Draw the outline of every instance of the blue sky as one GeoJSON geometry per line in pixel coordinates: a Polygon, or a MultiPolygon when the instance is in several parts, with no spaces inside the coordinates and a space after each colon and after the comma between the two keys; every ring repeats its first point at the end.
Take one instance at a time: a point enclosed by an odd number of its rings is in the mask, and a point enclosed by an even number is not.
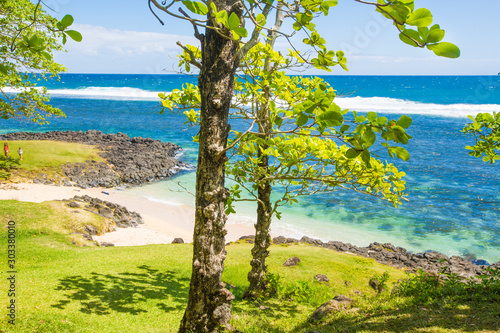
{"type": "MultiPolygon", "coordinates": [[[[357,3],[352,0],[339,0],[339,5],[331,9],[329,16],[317,21],[318,30],[323,34],[330,49],[347,52],[349,72],[345,72],[338,66],[330,74],[368,75],[494,75],[500,72],[500,25],[498,19],[500,8],[500,0],[483,0],[475,2],[464,0],[415,0],[416,7],[425,7],[432,11],[434,19],[446,32],[445,40],[460,46],[462,56],[458,59],[448,59],[437,57],[430,50],[414,48],[402,43],[395,28],[370,6],[357,3]]],[[[150,12],[146,1],[100,0],[44,0],[55,11],[46,10],[58,18],[70,13],[75,19],[74,28],[82,33],[84,39],[81,43],[67,42],[67,52],[56,53],[56,60],[62,63],[73,73],[138,73],[151,74],[174,73],[177,62],[175,58],[179,51],[176,41],[197,45],[197,41],[193,36],[190,24],[156,11],[166,25],[162,26],[150,12]]],[[[284,40],[276,44],[285,51],[288,46],[284,40]]],[[[295,43],[300,46],[302,37],[297,36],[295,43]]],[[[328,74],[324,72],[310,70],[311,74],[328,74]]]]}

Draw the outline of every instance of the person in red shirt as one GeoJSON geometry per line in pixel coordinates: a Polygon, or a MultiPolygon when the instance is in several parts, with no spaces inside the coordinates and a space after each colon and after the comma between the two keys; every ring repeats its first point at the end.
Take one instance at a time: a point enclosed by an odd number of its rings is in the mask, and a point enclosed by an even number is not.
{"type": "Polygon", "coordinates": [[[9,158],[8,153],[9,155],[9,149],[8,144],[6,141],[4,144],[4,149],[5,157],[8,158],[9,158]]]}

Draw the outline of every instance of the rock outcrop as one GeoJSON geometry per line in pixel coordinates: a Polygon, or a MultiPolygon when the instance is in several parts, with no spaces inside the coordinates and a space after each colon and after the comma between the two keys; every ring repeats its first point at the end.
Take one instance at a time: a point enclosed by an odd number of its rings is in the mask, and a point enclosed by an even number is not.
{"type": "MultiPolygon", "coordinates": [[[[395,246],[389,243],[380,244],[376,242],[372,243],[367,247],[360,247],[347,243],[336,241],[323,242],[320,240],[304,236],[299,242],[322,247],[337,251],[375,259],[379,263],[388,265],[393,267],[402,268],[415,272],[419,269],[437,274],[441,272],[457,274],[465,278],[469,278],[481,274],[488,265],[476,264],[480,261],[473,262],[458,256],[453,256],[449,257],[441,253],[432,251],[415,254],[410,252],[403,248],[395,246]]],[[[272,239],[274,244],[294,244],[298,242],[296,239],[282,237],[281,235],[272,239]]],[[[489,266],[500,269],[500,261],[489,266]]]]}
{"type": "Polygon", "coordinates": [[[189,166],[177,160],[176,155],[181,149],[178,145],[140,137],[131,138],[124,133],[106,134],[100,131],[90,130],[86,132],[60,131],[41,133],[17,132],[0,135],[1,140],[45,140],[80,143],[90,145],[95,145],[102,151],[100,155],[106,162],[92,160],[81,163],[67,163],[61,167],[65,178],[57,177],[49,178],[43,173],[34,179],[34,183],[69,186],[77,186],[85,188],[92,187],[112,187],[122,184],[131,184],[138,185],[172,176],[177,170],[189,166]]]}

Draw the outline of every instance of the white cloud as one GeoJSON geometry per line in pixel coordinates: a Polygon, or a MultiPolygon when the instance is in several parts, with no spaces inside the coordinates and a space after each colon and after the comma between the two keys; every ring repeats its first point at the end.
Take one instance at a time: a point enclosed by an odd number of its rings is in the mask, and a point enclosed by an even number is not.
{"type": "Polygon", "coordinates": [[[69,72],[78,73],[135,73],[156,74],[165,73],[165,70],[171,72],[177,72],[176,67],[178,63],[176,56],[181,53],[180,47],[176,45],[177,40],[185,44],[198,45],[198,40],[191,36],[151,32],[144,32],[121,30],[83,24],[75,24],[72,28],[82,33],[83,39],[80,43],[69,40],[65,46],[66,52],[57,52],[54,59],[68,68],[69,72]]]}
{"type": "Polygon", "coordinates": [[[79,43],[69,41],[66,46],[67,50],[72,53],[77,53],[89,56],[95,56],[103,54],[115,53],[124,56],[144,55],[150,53],[164,53],[180,50],[176,44],[177,40],[182,42],[196,45],[197,40],[191,36],[187,36],[149,32],[142,32],[113,29],[97,26],[82,24],[75,24],[73,28],[78,31],[83,35],[83,41],[79,43]]]}

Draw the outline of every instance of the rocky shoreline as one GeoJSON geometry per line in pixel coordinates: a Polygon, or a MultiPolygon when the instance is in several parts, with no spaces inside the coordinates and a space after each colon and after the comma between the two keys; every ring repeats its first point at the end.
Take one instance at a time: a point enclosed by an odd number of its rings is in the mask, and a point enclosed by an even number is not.
{"type": "MultiPolygon", "coordinates": [[[[130,211],[125,207],[114,203],[96,198],[93,198],[87,195],[77,196],[65,201],[68,207],[76,209],[72,212],[79,213],[78,209],[82,209],[104,217],[107,222],[107,224],[104,229],[105,232],[110,232],[115,231],[117,226],[120,228],[137,227],[141,224],[145,224],[142,217],[139,213],[130,211]]],[[[91,237],[98,235],[97,229],[90,225],[86,225],[84,232],[80,233],[86,240],[93,241],[95,240],[91,237]]],[[[98,246],[114,246],[114,244],[105,242],[100,242],[98,246]]]]}
{"type": "MultiPolygon", "coordinates": [[[[338,241],[333,241],[325,242],[305,236],[300,239],[289,238],[282,236],[272,238],[272,244],[293,244],[302,243],[322,247],[340,252],[371,258],[382,264],[398,268],[403,268],[411,272],[415,272],[419,269],[436,274],[443,272],[448,273],[456,274],[464,278],[470,278],[484,273],[486,268],[489,267],[500,269],[500,261],[491,265],[485,264],[478,264],[458,256],[453,256],[449,257],[441,253],[433,251],[422,253],[414,254],[401,247],[397,247],[389,243],[380,244],[376,242],[372,243],[367,247],[360,247],[351,244],[338,241]]],[[[254,236],[244,236],[239,239],[253,242],[254,236]]]]}
{"type": "MultiPolygon", "coordinates": [[[[88,161],[81,163],[68,163],[62,166],[63,178],[50,178],[46,175],[42,174],[35,178],[32,182],[50,185],[77,186],[82,188],[97,187],[113,187],[125,184],[138,185],[170,177],[178,170],[189,166],[177,160],[176,155],[182,148],[177,145],[147,138],[136,137],[132,138],[123,133],[107,134],[92,129],[86,132],[60,131],[41,133],[17,132],[0,135],[0,140],[47,140],[79,143],[97,146],[101,151],[100,156],[108,162],[88,161]]],[[[366,247],[361,247],[338,241],[325,242],[305,236],[299,240],[282,236],[273,238],[273,244],[289,244],[304,243],[346,253],[375,259],[379,263],[411,271],[422,270],[435,273],[452,273],[467,278],[479,275],[488,267],[500,268],[500,262],[490,265],[483,261],[474,262],[458,256],[449,256],[436,252],[429,252],[414,254],[403,248],[387,243],[382,244],[375,242],[366,247]]],[[[85,208],[108,219],[110,232],[116,227],[135,227],[144,222],[138,213],[128,211],[125,207],[95,198],[83,196],[68,200],[70,205],[76,205],[80,202],[86,204],[85,208]]],[[[245,236],[240,238],[252,242],[254,236],[245,236]]],[[[93,231],[88,230],[86,236],[91,239],[93,231]]]]}
{"type": "Polygon", "coordinates": [[[81,163],[68,163],[62,166],[63,177],[54,177],[50,178],[45,174],[41,174],[34,178],[32,182],[50,185],[77,186],[84,188],[95,187],[113,187],[124,184],[139,185],[153,181],[168,178],[175,174],[178,170],[189,166],[177,159],[176,155],[182,150],[180,146],[170,143],[166,143],[148,138],[137,137],[131,138],[127,135],[122,133],[112,134],[106,134],[100,131],[90,130],[85,132],[65,131],[56,131],[41,133],[17,132],[0,135],[0,140],[47,140],[78,143],[97,146],[101,151],[100,156],[108,163],[91,160],[81,163]]]}

